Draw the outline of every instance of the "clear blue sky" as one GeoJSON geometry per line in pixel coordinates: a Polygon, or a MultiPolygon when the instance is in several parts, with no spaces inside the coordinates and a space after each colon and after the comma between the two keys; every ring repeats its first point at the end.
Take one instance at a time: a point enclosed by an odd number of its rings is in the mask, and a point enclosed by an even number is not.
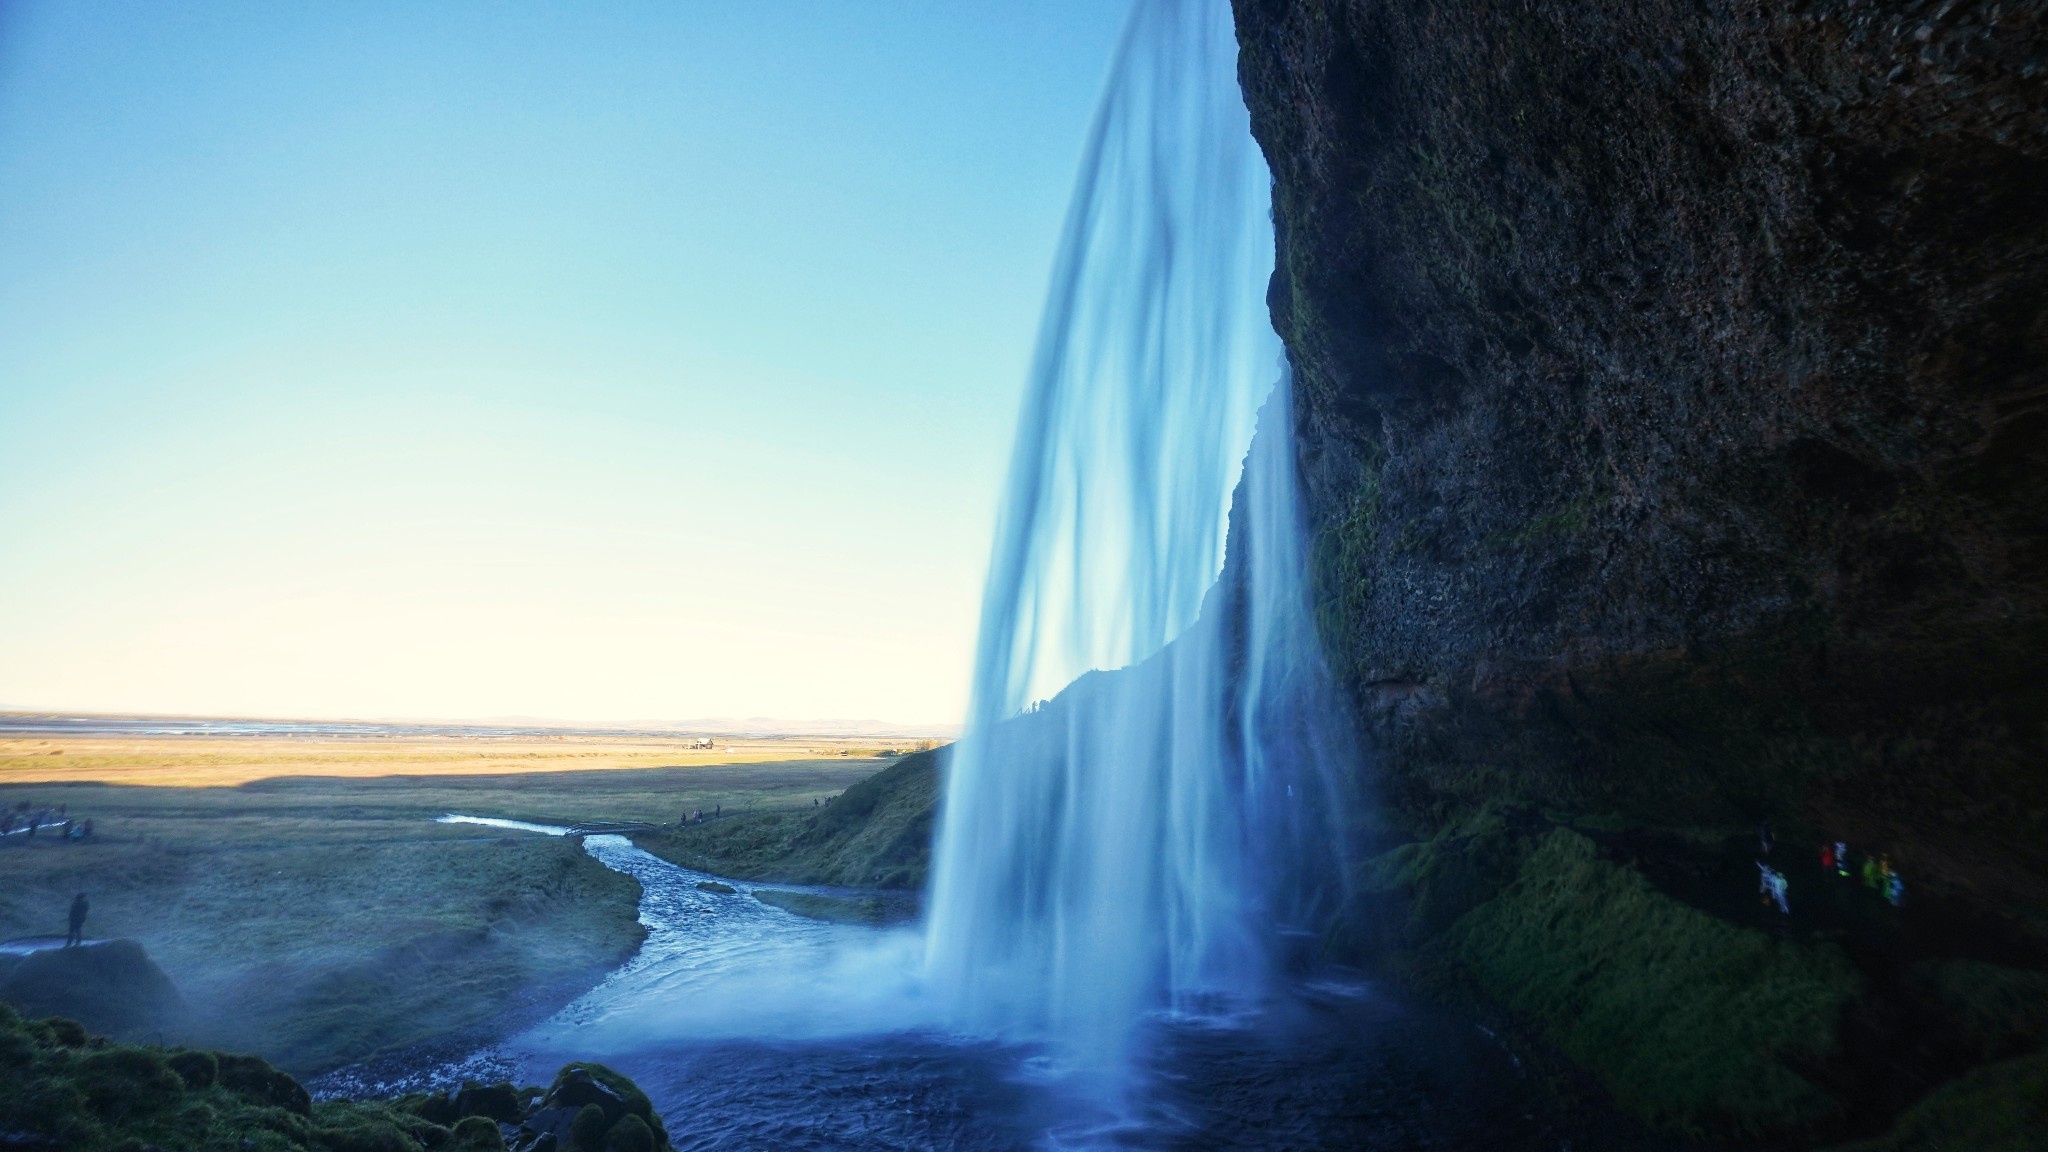
{"type": "Polygon", "coordinates": [[[1117,0],[1046,3],[96,3],[68,0],[0,6],[0,706],[312,716],[538,716],[591,720],[763,715],[949,721],[959,718],[1000,476],[1069,185],[1123,12],[1117,0]]]}

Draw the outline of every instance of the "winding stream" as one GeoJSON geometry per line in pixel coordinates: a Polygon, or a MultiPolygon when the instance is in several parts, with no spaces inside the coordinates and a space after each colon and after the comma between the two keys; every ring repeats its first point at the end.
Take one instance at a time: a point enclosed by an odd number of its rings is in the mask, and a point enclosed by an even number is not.
{"type": "MultiPolygon", "coordinates": [[[[1548,1149],[1593,1147],[1537,1107],[1516,1061],[1481,1030],[1407,1006],[1371,983],[1354,980],[1303,981],[1263,1005],[1153,1017],[1144,1033],[1146,1075],[1135,1094],[1111,1100],[1047,1046],[947,1029],[921,987],[922,937],[916,930],[862,928],[808,920],[754,899],[746,882],[725,881],[735,892],[699,889],[714,877],[668,864],[615,835],[590,835],[583,841],[590,855],[643,885],[640,919],[649,931],[640,953],[547,1021],[464,1060],[420,1070],[382,1089],[474,1078],[544,1082],[569,1059],[600,1059],[633,1077],[653,1097],[679,1149],[1005,1149],[1106,1147],[1160,1149],[1548,1149]]],[[[561,835],[550,825],[490,824],[561,835]]]]}

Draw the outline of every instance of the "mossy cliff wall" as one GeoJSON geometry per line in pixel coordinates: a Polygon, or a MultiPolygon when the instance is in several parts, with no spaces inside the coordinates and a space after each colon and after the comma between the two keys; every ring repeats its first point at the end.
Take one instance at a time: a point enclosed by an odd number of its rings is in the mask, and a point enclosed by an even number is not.
{"type": "MultiPolygon", "coordinates": [[[[1896,1129],[1903,1148],[1922,1108],[2039,1080],[2047,1021],[1994,1037],[1984,1004],[2040,998],[2048,959],[2048,7],[2007,3],[1426,0],[1235,0],[1243,90],[1273,174],[1278,258],[1269,301],[1296,375],[1294,418],[1309,511],[1320,628],[1359,715],[1390,834],[1358,873],[1359,889],[1406,897],[1393,911],[1354,910],[1336,936],[1447,995],[1476,995],[1597,1078],[1620,1105],[1664,1128],[1796,1146],[1896,1129]],[[1903,911],[1818,867],[1821,839],[1889,857],[1910,884],[1903,911]],[[1758,825],[1769,820],[1794,897],[1791,917],[1756,905],[1758,825]]],[[[2017,1132],[2033,1126],[2037,1099],[1996,1117],[2017,1132]]]]}
{"type": "Polygon", "coordinates": [[[1501,795],[1663,825],[1754,825],[1762,817],[1892,851],[1922,884],[2004,910],[2048,908],[2048,105],[2048,19],[2039,5],[1968,3],[1393,0],[1237,0],[1242,84],[1275,179],[1279,258],[1270,301],[1297,375],[1297,415],[1326,633],[1380,751],[1387,798],[1424,828],[1501,795]]]}

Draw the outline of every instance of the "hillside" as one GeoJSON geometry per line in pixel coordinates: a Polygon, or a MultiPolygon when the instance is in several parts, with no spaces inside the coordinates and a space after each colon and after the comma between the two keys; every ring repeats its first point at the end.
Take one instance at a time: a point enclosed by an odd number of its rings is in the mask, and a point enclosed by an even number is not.
{"type": "Polygon", "coordinates": [[[922,889],[929,862],[933,824],[947,749],[910,754],[872,776],[853,785],[816,811],[775,811],[736,814],[698,824],[634,835],[634,842],[647,851],[682,866],[727,877],[784,883],[913,890],[922,889]]]}

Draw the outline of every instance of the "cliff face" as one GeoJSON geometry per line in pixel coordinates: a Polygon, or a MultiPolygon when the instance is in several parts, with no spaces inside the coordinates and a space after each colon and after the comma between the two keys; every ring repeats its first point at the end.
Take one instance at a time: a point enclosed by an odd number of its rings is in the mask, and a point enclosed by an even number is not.
{"type": "Polygon", "coordinates": [[[1279,257],[1269,302],[1291,358],[1322,633],[1374,750],[1370,768],[1395,834],[1357,868],[1358,903],[1333,929],[1338,948],[1506,1022],[1595,1076],[1613,1101],[1657,1127],[1794,1147],[1894,1129],[1889,1148],[1925,1131],[2038,1132],[2048,1061],[2048,519],[2048,8],[1996,2],[1625,0],[1580,5],[1494,0],[1235,0],[1244,92],[1274,176],[1279,257]],[[1759,863],[1790,878],[1790,912],[1758,903],[1759,863]],[[1848,841],[1858,875],[1819,863],[1821,841],[1848,841]],[[1872,891],[1889,865],[1906,878],[1903,908],[1872,891]]]}
{"type": "Polygon", "coordinates": [[[1885,848],[1922,890],[1998,911],[2038,940],[2048,917],[2048,588],[2048,28],[2041,6],[1963,0],[1549,4],[1471,0],[1236,0],[1243,87],[1274,176],[1280,256],[1270,303],[1292,358],[1324,631],[1376,744],[1391,806],[1421,832],[1502,797],[1654,827],[1776,827],[1885,848]]]}

